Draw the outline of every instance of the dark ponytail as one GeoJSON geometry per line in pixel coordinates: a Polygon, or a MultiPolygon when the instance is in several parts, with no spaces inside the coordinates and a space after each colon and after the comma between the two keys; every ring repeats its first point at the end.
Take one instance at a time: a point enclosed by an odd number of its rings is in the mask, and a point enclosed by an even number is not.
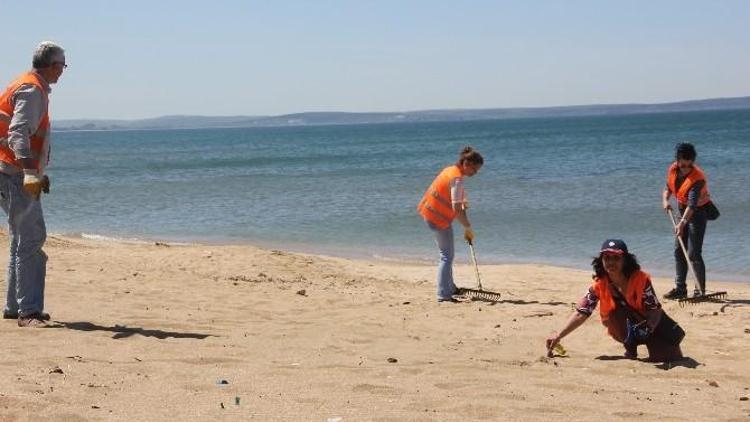
{"type": "Polygon", "coordinates": [[[462,149],[457,162],[456,165],[462,165],[466,163],[482,166],[484,162],[482,155],[470,146],[467,146],[462,149]]]}

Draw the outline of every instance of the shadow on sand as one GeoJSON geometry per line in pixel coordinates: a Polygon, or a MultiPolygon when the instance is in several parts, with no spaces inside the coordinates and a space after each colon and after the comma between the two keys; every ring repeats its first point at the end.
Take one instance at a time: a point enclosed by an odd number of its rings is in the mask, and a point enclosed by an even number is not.
{"type": "MultiPolygon", "coordinates": [[[[676,367],[682,367],[694,369],[701,365],[701,363],[689,357],[683,357],[682,359],[669,362],[652,362],[647,359],[636,359],[636,360],[647,363],[655,363],[656,368],[664,370],[669,370],[676,367]]],[[[595,359],[605,361],[630,360],[622,355],[602,355],[595,358],[595,359]]]]}
{"type": "Polygon", "coordinates": [[[502,304],[525,305],[537,305],[560,306],[571,306],[570,303],[556,301],[552,301],[542,302],[535,300],[525,301],[527,300],[513,299],[491,300],[488,299],[472,297],[470,301],[475,302],[485,302],[491,304],[502,304]]]}
{"type": "Polygon", "coordinates": [[[728,299],[714,301],[723,304],[720,309],[721,312],[725,312],[726,308],[738,307],[750,305],[750,300],[746,299],[740,299],[736,300],[728,299]]]}
{"type": "Polygon", "coordinates": [[[654,366],[664,370],[669,370],[676,367],[683,367],[693,369],[703,364],[689,357],[684,357],[684,358],[676,361],[666,362],[660,363],[654,366]]]}
{"type": "Polygon", "coordinates": [[[123,325],[103,326],[88,322],[83,321],[75,322],[53,321],[44,328],[62,328],[79,331],[99,331],[114,332],[113,339],[120,339],[129,337],[137,334],[146,337],[154,337],[159,339],[174,338],[205,339],[214,335],[197,333],[181,332],[175,332],[152,329],[146,329],[138,327],[128,327],[123,325]]]}
{"type": "Polygon", "coordinates": [[[540,302],[535,300],[527,301],[516,299],[505,299],[496,303],[506,303],[520,305],[529,305],[534,304],[554,306],[570,306],[570,303],[555,301],[540,302]]]}
{"type": "Polygon", "coordinates": [[[607,361],[627,360],[630,359],[625,357],[622,355],[600,355],[595,358],[596,360],[607,361]]]}

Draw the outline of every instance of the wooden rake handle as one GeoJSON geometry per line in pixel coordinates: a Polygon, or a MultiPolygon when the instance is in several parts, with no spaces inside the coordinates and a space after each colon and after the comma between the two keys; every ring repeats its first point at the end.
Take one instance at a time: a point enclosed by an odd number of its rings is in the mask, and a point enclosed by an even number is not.
{"type": "Polygon", "coordinates": [[[480,275],[478,268],[478,265],[476,257],[475,250],[473,245],[473,241],[468,240],[467,242],[469,246],[470,250],[470,253],[475,272],[475,277],[477,282],[478,290],[482,291],[482,287],[480,275]]]}

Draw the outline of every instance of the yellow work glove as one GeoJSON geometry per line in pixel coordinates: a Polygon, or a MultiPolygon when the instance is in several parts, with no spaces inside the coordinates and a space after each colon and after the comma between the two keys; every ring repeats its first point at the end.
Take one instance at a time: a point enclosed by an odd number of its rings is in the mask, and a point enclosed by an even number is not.
{"type": "Polygon", "coordinates": [[[470,228],[465,228],[464,237],[464,238],[468,243],[472,243],[474,239],[474,235],[473,230],[469,227],[470,228]]]}
{"type": "Polygon", "coordinates": [[[40,195],[42,188],[42,179],[39,175],[39,171],[32,169],[23,169],[24,174],[23,185],[24,190],[30,194],[34,199],[38,199],[40,195]]]}

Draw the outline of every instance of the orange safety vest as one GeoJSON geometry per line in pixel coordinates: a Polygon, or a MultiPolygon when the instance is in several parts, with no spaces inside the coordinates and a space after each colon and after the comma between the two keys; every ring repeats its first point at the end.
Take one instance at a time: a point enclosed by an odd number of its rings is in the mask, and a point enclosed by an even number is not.
{"type": "Polygon", "coordinates": [[[452,165],[442,170],[437,176],[427,190],[417,207],[418,213],[427,221],[442,229],[448,228],[457,214],[453,209],[451,198],[450,183],[453,179],[464,176],[458,166],[452,165]]]}
{"type": "MultiPolygon", "coordinates": [[[[39,75],[33,72],[28,72],[21,75],[7,87],[0,97],[0,161],[13,165],[17,167],[23,167],[16,158],[14,153],[8,146],[7,139],[10,125],[14,112],[14,105],[13,96],[18,89],[24,85],[35,85],[44,95],[45,103],[48,103],[48,96],[46,88],[39,75]]],[[[49,143],[44,141],[49,137],[50,124],[48,109],[46,107],[42,114],[39,126],[30,138],[30,147],[35,166],[39,170],[41,166],[39,161],[42,156],[47,157],[44,163],[46,166],[49,155],[49,151],[43,152],[44,146],[49,147],[49,143]]]]}
{"type": "Polygon", "coordinates": [[[679,170],[677,162],[674,162],[669,168],[667,175],[667,185],[670,191],[677,199],[680,204],[684,206],[688,201],[688,193],[694,184],[700,181],[704,181],[704,184],[699,194],[697,205],[702,206],[710,202],[710,195],[708,189],[708,183],[704,173],[697,165],[693,165],[693,169],[691,171],[685,178],[679,189],[676,189],[677,178],[679,170]]]}
{"type": "MultiPolygon", "coordinates": [[[[639,270],[630,277],[626,290],[623,295],[629,305],[643,315],[647,314],[643,303],[643,292],[650,278],[649,274],[639,270]]],[[[595,278],[592,288],[599,299],[600,313],[602,322],[606,322],[609,318],[610,313],[615,310],[616,304],[609,287],[610,282],[607,276],[600,278],[595,278]]]]}

